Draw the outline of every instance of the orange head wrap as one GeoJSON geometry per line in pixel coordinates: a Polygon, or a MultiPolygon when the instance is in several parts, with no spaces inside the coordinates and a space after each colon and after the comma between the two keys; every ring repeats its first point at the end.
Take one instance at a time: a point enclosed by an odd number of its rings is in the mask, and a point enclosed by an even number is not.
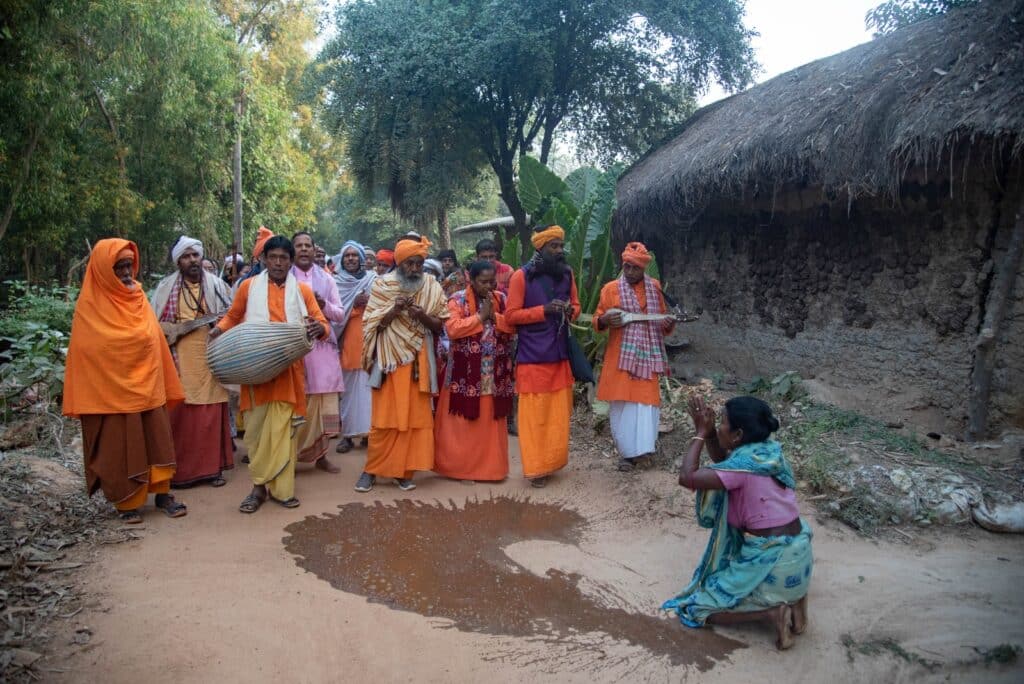
{"type": "Polygon", "coordinates": [[[388,249],[380,249],[376,254],[376,258],[378,262],[390,266],[395,266],[395,255],[393,251],[388,249]]]}
{"type": "Polygon", "coordinates": [[[262,253],[265,244],[270,238],[274,236],[274,233],[265,227],[260,225],[258,232],[256,241],[253,250],[253,257],[258,258],[262,253]]]}
{"type": "Polygon", "coordinates": [[[398,242],[394,254],[396,264],[400,264],[411,257],[418,256],[424,259],[427,257],[431,243],[427,237],[423,236],[419,240],[405,239],[398,242]]]}
{"type": "Polygon", "coordinates": [[[653,257],[642,243],[638,242],[629,242],[622,254],[622,263],[629,264],[646,269],[653,257]]]}
{"type": "Polygon", "coordinates": [[[535,249],[539,250],[547,243],[554,239],[559,239],[564,241],[565,233],[561,226],[553,225],[541,231],[534,233],[530,239],[535,249]]]}
{"type": "Polygon", "coordinates": [[[130,257],[133,261],[133,277],[139,270],[138,248],[133,242],[118,238],[109,238],[98,241],[92,251],[74,313],[66,363],[63,408],[65,415],[135,413],[181,402],[184,395],[171,354],[155,315],[141,287],[127,288],[113,271],[117,261],[130,257]],[[111,350],[117,350],[115,359],[111,350]]]}

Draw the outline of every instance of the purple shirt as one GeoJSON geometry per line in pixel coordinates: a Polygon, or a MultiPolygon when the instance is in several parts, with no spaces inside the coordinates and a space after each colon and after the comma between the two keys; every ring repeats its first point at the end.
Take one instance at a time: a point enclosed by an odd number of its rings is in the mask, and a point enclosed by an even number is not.
{"type": "MultiPolygon", "coordinates": [[[[316,394],[344,392],[344,386],[337,337],[329,325],[328,336],[316,342],[313,348],[304,358],[306,394],[316,394]]],[[[347,314],[341,306],[337,287],[332,276],[315,264],[308,271],[304,271],[296,266],[292,266],[292,273],[300,283],[306,283],[325,303],[321,310],[328,321],[342,323],[346,320],[347,314]]]]}
{"type": "Polygon", "coordinates": [[[728,492],[728,508],[727,521],[730,526],[745,530],[759,530],[786,525],[799,517],[799,511],[794,490],[781,486],[773,477],[733,471],[715,470],[717,475],[728,492]]]}

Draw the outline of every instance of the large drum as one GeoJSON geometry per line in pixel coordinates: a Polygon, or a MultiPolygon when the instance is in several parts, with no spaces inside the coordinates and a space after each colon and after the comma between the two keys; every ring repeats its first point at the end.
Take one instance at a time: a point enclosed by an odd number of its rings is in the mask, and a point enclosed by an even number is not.
{"type": "Polygon", "coordinates": [[[214,377],[222,384],[240,384],[255,385],[270,381],[311,350],[314,343],[307,337],[305,324],[276,322],[262,323],[249,322],[240,324],[222,334],[207,346],[207,362],[214,377]]]}

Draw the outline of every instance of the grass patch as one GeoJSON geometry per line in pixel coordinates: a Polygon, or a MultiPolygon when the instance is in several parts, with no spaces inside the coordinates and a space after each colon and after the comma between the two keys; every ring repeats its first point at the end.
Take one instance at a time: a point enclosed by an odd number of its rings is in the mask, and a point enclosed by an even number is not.
{"type": "Polygon", "coordinates": [[[983,662],[986,666],[997,665],[1011,665],[1016,663],[1023,649],[1019,645],[1005,644],[1001,644],[989,649],[975,649],[977,653],[981,656],[983,662]]]}
{"type": "Polygon", "coordinates": [[[937,669],[943,665],[937,661],[929,660],[902,647],[895,639],[888,637],[858,641],[847,633],[841,637],[841,643],[846,648],[848,659],[853,662],[855,653],[866,656],[877,656],[885,654],[889,654],[908,663],[921,666],[930,671],[937,669]]]}
{"type": "MultiPolygon", "coordinates": [[[[930,671],[934,671],[944,666],[943,663],[925,658],[916,653],[909,651],[891,637],[873,638],[860,641],[848,634],[843,634],[840,640],[846,650],[849,661],[853,662],[855,655],[875,657],[888,654],[907,663],[920,666],[930,671]]],[[[998,667],[1015,665],[1023,649],[1018,645],[1003,643],[988,649],[974,647],[977,657],[954,661],[947,664],[959,667],[969,667],[981,665],[987,668],[994,666],[998,667]]]]}

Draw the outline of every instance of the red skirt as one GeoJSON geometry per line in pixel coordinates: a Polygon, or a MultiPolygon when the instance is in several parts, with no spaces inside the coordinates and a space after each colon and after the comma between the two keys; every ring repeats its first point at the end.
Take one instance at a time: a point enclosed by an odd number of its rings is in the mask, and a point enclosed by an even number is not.
{"type": "Polygon", "coordinates": [[[228,403],[201,405],[180,404],[169,412],[177,466],[172,485],[183,486],[214,479],[221,476],[222,471],[233,468],[233,451],[230,430],[228,403]]]}

